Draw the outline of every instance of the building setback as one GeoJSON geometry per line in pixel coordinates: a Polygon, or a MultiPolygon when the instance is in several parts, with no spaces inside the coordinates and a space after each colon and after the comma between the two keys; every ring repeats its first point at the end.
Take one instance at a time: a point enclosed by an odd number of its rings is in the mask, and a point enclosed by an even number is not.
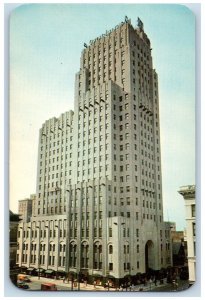
{"type": "Polygon", "coordinates": [[[95,276],[97,274],[103,277],[111,276],[122,279],[125,275],[134,275],[139,272],[143,273],[150,269],[158,270],[171,265],[170,230],[163,220],[159,114],[158,81],[157,74],[153,68],[150,41],[145,33],[140,18],[136,29],[131,25],[131,21],[126,17],[124,22],[84,46],[81,56],[80,71],[76,74],[74,112],[67,112],[58,119],[54,118],[47,121],[40,130],[36,200],[36,208],[30,223],[21,223],[19,230],[19,264],[31,267],[41,267],[45,269],[61,270],[95,276]],[[28,253],[26,262],[22,260],[23,251],[28,253]]]}

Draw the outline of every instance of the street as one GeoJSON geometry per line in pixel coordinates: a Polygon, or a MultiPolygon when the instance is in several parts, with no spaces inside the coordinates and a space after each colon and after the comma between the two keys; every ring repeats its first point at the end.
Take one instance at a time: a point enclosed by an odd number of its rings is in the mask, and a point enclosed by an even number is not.
{"type": "MultiPolygon", "coordinates": [[[[41,290],[41,283],[43,283],[43,280],[38,280],[40,281],[33,281],[29,283],[28,282],[29,288],[29,290],[41,290]]],[[[57,285],[57,290],[61,290],[61,291],[66,290],[70,290],[72,289],[68,286],[67,288],[67,286],[57,285]]]]}
{"type": "MultiPolygon", "coordinates": [[[[72,290],[71,286],[71,282],[65,282],[64,283],[62,279],[55,280],[57,279],[53,279],[42,277],[38,278],[37,276],[33,276],[30,283],[28,283],[29,287],[29,290],[38,291],[36,290],[41,290],[41,283],[55,283],[57,287],[57,290],[64,291],[88,291],[102,291],[106,292],[109,289],[102,287],[104,286],[98,286],[94,287],[93,285],[88,284],[80,283],[79,290],[78,289],[78,284],[74,285],[72,290]]],[[[177,287],[170,283],[167,284],[165,280],[162,284],[158,283],[157,287],[153,282],[150,284],[133,286],[131,289],[127,287],[127,292],[155,292],[166,291],[173,292],[180,291],[184,290],[188,288],[188,281],[183,280],[179,280],[178,285],[177,287]]],[[[109,290],[110,292],[114,292],[119,291],[115,289],[110,287],[109,290]]],[[[124,289],[119,292],[126,292],[126,289],[124,289]]]]}

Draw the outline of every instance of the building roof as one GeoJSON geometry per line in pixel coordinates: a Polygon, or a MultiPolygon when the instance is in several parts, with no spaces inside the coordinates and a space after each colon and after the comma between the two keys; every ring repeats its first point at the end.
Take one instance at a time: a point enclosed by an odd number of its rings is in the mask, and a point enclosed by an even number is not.
{"type": "Polygon", "coordinates": [[[181,186],[178,192],[180,194],[185,198],[195,197],[195,185],[188,185],[186,186],[181,186]]]}
{"type": "Polygon", "coordinates": [[[18,216],[20,215],[18,214],[13,213],[10,209],[9,211],[10,217],[10,221],[16,221],[18,222],[22,219],[18,216]]]}

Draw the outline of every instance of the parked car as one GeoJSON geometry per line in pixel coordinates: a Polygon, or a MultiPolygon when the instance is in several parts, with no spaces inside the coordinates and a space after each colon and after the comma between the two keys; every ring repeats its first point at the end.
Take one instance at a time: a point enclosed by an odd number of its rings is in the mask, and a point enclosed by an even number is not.
{"type": "Polygon", "coordinates": [[[17,287],[20,288],[25,289],[29,289],[28,283],[27,285],[24,281],[19,281],[18,279],[17,283],[17,287]]]}
{"type": "Polygon", "coordinates": [[[44,291],[57,291],[57,287],[56,284],[52,283],[42,283],[41,286],[41,290],[44,291]]]}

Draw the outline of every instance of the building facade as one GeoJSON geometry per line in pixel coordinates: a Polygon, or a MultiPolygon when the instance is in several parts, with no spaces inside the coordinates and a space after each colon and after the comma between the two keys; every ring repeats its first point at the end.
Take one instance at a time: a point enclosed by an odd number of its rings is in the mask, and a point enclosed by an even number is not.
{"type": "Polygon", "coordinates": [[[17,214],[16,214],[11,211],[9,211],[10,218],[9,231],[10,255],[9,254],[10,264],[10,269],[12,269],[16,264],[17,245],[17,237],[18,225],[21,219],[21,217],[17,214]]]}
{"type": "Polygon", "coordinates": [[[188,262],[189,274],[189,278],[190,284],[194,284],[196,277],[196,216],[195,203],[196,205],[195,196],[195,185],[190,185],[186,186],[182,186],[178,192],[183,196],[185,202],[186,216],[186,235],[185,239],[187,242],[188,262]]]}
{"type": "Polygon", "coordinates": [[[124,22],[84,46],[81,56],[80,71],[76,74],[74,112],[64,113],[61,118],[48,120],[40,131],[39,138],[39,147],[36,206],[31,222],[22,224],[22,233],[28,231],[27,246],[23,246],[21,233],[19,233],[22,247],[19,251],[19,259],[24,248],[28,247],[29,258],[23,264],[55,269],[62,268],[67,272],[84,273],[90,275],[111,276],[122,279],[125,275],[134,275],[139,272],[143,273],[151,269],[157,270],[171,265],[170,229],[163,220],[159,111],[158,80],[156,72],[153,68],[150,41],[144,31],[143,24],[138,18],[138,25],[135,29],[127,17],[124,22]]]}
{"type": "Polygon", "coordinates": [[[29,196],[31,197],[30,198],[22,199],[24,200],[19,200],[18,205],[18,213],[23,222],[29,222],[32,215],[32,211],[34,211],[34,209],[35,203],[34,203],[36,199],[36,195],[34,194],[33,194],[29,196]]]}

